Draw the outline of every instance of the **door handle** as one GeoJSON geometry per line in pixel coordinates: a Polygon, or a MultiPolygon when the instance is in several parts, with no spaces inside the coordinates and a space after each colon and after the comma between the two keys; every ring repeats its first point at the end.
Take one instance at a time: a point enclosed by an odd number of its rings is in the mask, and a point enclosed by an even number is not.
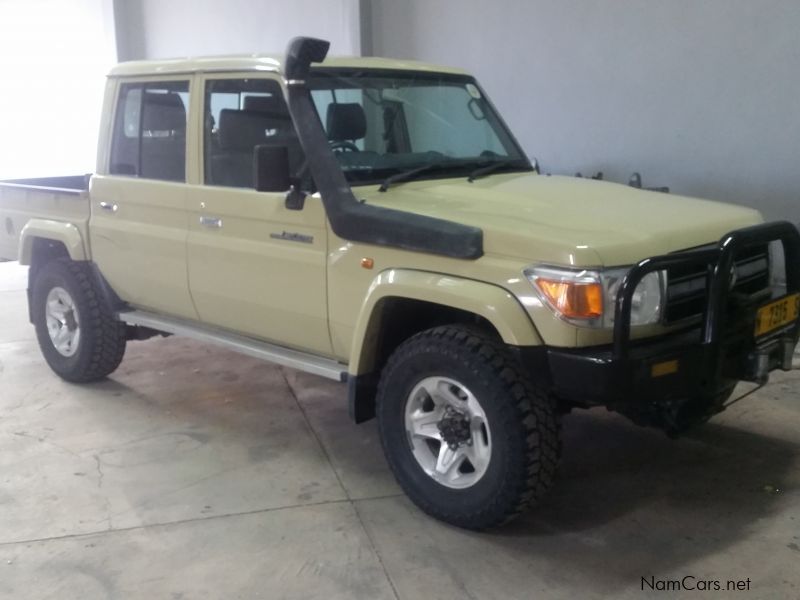
{"type": "Polygon", "coordinates": [[[200,224],[206,227],[211,228],[222,228],[223,222],[221,218],[215,217],[201,216],[199,219],[200,224]]]}
{"type": "Polygon", "coordinates": [[[118,205],[114,203],[104,202],[106,201],[102,201],[99,203],[99,207],[105,211],[114,212],[114,213],[118,211],[118,205]]]}

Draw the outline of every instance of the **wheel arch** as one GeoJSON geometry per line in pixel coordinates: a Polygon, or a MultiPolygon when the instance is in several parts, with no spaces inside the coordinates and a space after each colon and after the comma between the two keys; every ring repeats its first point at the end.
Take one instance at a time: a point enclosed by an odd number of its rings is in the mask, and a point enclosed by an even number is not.
{"type": "Polygon", "coordinates": [[[487,331],[506,344],[516,346],[539,346],[542,341],[527,313],[513,294],[498,285],[443,274],[403,269],[392,269],[379,274],[372,283],[361,309],[355,329],[348,370],[348,398],[351,417],[358,423],[371,419],[374,415],[374,398],[381,369],[394,349],[404,341],[417,333],[440,325],[453,324],[468,324],[487,331]]]}
{"type": "Polygon", "coordinates": [[[67,258],[74,261],[89,261],[88,255],[82,234],[74,224],[44,219],[30,219],[20,233],[19,251],[18,255],[20,264],[29,267],[28,278],[28,294],[29,320],[33,323],[32,302],[32,292],[34,283],[41,268],[52,260],[67,258]]]}
{"type": "Polygon", "coordinates": [[[83,261],[88,260],[88,252],[82,235],[77,226],[71,223],[45,219],[31,219],[23,228],[20,234],[19,251],[19,261],[21,265],[32,265],[36,255],[37,244],[40,248],[42,244],[59,244],[63,247],[70,259],[77,261],[83,261]]]}

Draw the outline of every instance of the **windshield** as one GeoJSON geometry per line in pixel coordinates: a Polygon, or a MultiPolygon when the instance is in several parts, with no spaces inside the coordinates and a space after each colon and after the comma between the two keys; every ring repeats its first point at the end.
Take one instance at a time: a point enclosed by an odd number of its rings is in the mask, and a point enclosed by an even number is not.
{"type": "Polygon", "coordinates": [[[418,72],[366,70],[318,69],[313,70],[309,83],[313,100],[331,146],[349,182],[356,184],[376,183],[394,175],[428,165],[426,169],[419,171],[419,178],[466,176],[476,168],[503,162],[491,171],[531,170],[530,163],[473,79],[469,76],[418,72]]]}

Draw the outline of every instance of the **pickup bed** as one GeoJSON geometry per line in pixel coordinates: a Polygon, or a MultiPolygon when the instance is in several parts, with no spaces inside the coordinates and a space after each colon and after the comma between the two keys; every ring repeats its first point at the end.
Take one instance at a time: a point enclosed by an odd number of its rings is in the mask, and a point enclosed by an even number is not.
{"type": "Polygon", "coordinates": [[[124,63],[112,69],[107,82],[95,174],[83,176],[0,182],[0,257],[29,265],[29,311],[44,358],[56,374],[73,383],[90,382],[110,375],[122,361],[127,343],[158,335],[185,335],[346,383],[349,411],[356,423],[377,417],[386,460],[409,497],[429,514],[462,527],[487,528],[507,521],[540,499],[553,483],[560,454],[560,418],[572,409],[603,406],[674,436],[723,410],[739,380],[765,384],[771,370],[789,369],[800,329],[800,232],[789,222],[764,223],[757,210],[590,180],[539,175],[476,80],[459,69],[375,58],[328,59],[326,41],[298,37],[283,56],[247,56],[124,63]]]}
{"type": "MultiPolygon", "coordinates": [[[[21,252],[30,252],[31,248],[22,248],[20,242],[23,230],[32,219],[41,224],[49,223],[63,229],[68,224],[74,226],[80,234],[80,239],[86,239],[90,212],[87,175],[0,181],[0,224],[3,228],[0,232],[0,258],[7,260],[19,260],[21,252]]],[[[30,244],[35,237],[29,237],[30,244]]]]}

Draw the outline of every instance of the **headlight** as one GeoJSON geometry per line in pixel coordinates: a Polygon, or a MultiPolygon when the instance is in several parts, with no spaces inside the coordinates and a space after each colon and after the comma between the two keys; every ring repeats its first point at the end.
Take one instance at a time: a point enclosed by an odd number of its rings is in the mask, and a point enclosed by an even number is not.
{"type": "Polygon", "coordinates": [[[785,288],[786,281],[785,259],[782,242],[777,241],[769,243],[768,250],[768,264],[770,279],[770,285],[773,287],[785,288]]]}
{"type": "MultiPolygon", "coordinates": [[[[631,325],[644,325],[658,323],[662,317],[664,292],[666,288],[666,271],[651,272],[643,278],[635,289],[632,301],[631,325]]],[[[606,305],[608,307],[607,322],[608,327],[613,326],[615,305],[618,292],[624,278],[631,269],[628,268],[604,271],[601,275],[606,291],[606,305]]]]}
{"type": "MultiPolygon", "coordinates": [[[[630,268],[623,268],[604,270],[574,270],[543,266],[527,268],[524,273],[542,300],[564,320],[579,326],[599,328],[613,328],[616,297],[621,285],[630,268]]],[[[660,322],[662,315],[666,285],[666,271],[652,272],[644,277],[638,285],[634,293],[632,305],[631,325],[646,325],[660,322]]]]}

